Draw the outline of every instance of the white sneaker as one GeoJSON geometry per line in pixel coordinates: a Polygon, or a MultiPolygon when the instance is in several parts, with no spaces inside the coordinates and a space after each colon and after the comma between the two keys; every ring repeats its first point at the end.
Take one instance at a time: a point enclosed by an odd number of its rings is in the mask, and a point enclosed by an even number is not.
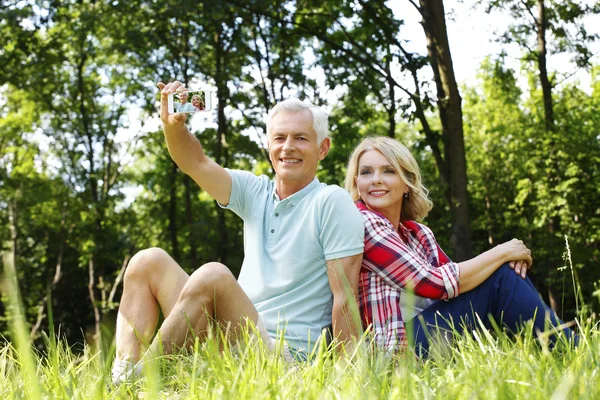
{"type": "Polygon", "coordinates": [[[112,381],[114,385],[119,385],[124,382],[130,382],[134,380],[141,375],[142,371],[142,367],[141,363],[135,364],[129,361],[125,360],[115,359],[112,370],[112,381]]]}

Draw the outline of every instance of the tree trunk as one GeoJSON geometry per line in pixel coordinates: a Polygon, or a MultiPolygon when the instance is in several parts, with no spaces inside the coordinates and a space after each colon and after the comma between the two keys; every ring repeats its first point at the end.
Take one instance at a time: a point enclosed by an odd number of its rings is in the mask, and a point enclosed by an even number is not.
{"type": "Polygon", "coordinates": [[[390,106],[387,108],[388,120],[388,137],[395,138],[396,128],[396,122],[395,118],[397,110],[395,95],[395,87],[394,83],[392,79],[391,68],[391,61],[393,57],[391,53],[391,50],[388,45],[388,55],[386,58],[386,63],[385,67],[388,75],[387,83],[388,83],[390,106]]]}
{"type": "MultiPolygon", "coordinates": [[[[561,170],[557,159],[555,137],[554,138],[555,124],[553,110],[552,85],[548,77],[547,64],[546,33],[547,23],[544,0],[537,0],[538,10],[538,17],[535,22],[537,30],[537,56],[540,81],[542,89],[544,108],[544,125],[546,137],[549,145],[549,151],[547,157],[551,166],[547,177],[550,187],[556,188],[559,182],[559,177],[557,171],[561,170]]],[[[561,219],[557,211],[556,215],[551,215],[547,221],[547,229],[553,235],[560,227],[561,223],[561,219]]],[[[554,265],[548,265],[547,268],[555,269],[554,265]]]]}
{"type": "Polygon", "coordinates": [[[445,166],[448,172],[451,199],[452,229],[451,241],[453,249],[453,256],[456,261],[462,261],[472,257],[471,232],[469,222],[466,164],[462,118],[461,99],[454,74],[452,60],[448,42],[444,8],[442,0],[420,0],[420,9],[423,19],[423,25],[428,45],[428,51],[435,78],[438,95],[438,106],[443,132],[445,166]]]}
{"type": "Polygon", "coordinates": [[[44,312],[49,298],[51,299],[52,291],[62,276],[62,263],[65,244],[72,231],[74,224],[67,231],[66,222],[68,202],[66,200],[63,204],[63,208],[61,220],[60,239],[59,249],[54,273],[52,280],[48,282],[46,293],[44,297],[38,302],[38,310],[36,322],[32,327],[30,331],[30,340],[33,341],[38,338],[38,332],[46,315],[44,312]]]}
{"type": "Polygon", "coordinates": [[[17,264],[18,244],[19,231],[18,228],[18,200],[20,197],[20,187],[15,194],[14,201],[8,203],[8,214],[11,243],[10,247],[10,256],[12,259],[15,266],[17,264]]]}
{"type": "MultiPolygon", "coordinates": [[[[223,167],[227,166],[223,156],[225,152],[224,149],[227,130],[227,123],[224,109],[226,104],[227,92],[227,83],[225,78],[224,63],[224,57],[223,44],[220,31],[214,34],[215,40],[216,71],[215,76],[216,80],[218,103],[218,117],[217,122],[218,124],[215,157],[216,162],[223,167]]],[[[217,225],[219,236],[218,249],[217,247],[218,259],[222,264],[227,264],[227,249],[228,237],[224,210],[216,204],[218,218],[217,225]]]]}
{"type": "MultiPolygon", "coordinates": [[[[197,251],[194,228],[194,221],[192,204],[191,185],[192,179],[187,175],[183,175],[184,193],[186,221],[189,231],[188,242],[190,246],[190,250],[189,259],[190,263],[189,268],[194,270],[198,267],[197,262],[197,251]]],[[[189,38],[189,29],[184,27],[183,34],[184,41],[183,62],[184,67],[182,73],[184,86],[189,89],[189,77],[188,73],[190,62],[189,56],[190,51],[189,38]]],[[[176,215],[176,210],[173,214],[176,215]]]]}
{"type": "Polygon", "coordinates": [[[169,172],[169,193],[170,197],[169,206],[169,231],[171,243],[171,253],[174,259],[178,262],[180,262],[180,255],[178,241],[177,205],[177,195],[176,191],[177,171],[178,167],[173,160],[169,172]]]}
{"type": "Polygon", "coordinates": [[[189,231],[189,235],[188,240],[190,247],[190,267],[192,270],[198,267],[197,262],[197,251],[196,246],[193,211],[192,206],[191,182],[191,178],[187,175],[183,177],[185,194],[186,214],[187,223],[189,231]]]}
{"type": "Polygon", "coordinates": [[[545,118],[545,129],[547,133],[554,131],[553,103],[552,98],[552,88],[547,71],[547,60],[546,39],[545,35],[546,31],[547,23],[545,12],[544,0],[538,0],[538,20],[536,21],[537,27],[538,66],[543,95],[545,118]]]}
{"type": "Polygon", "coordinates": [[[88,291],[93,310],[94,316],[94,332],[91,338],[92,340],[92,345],[94,349],[99,349],[100,339],[100,324],[101,318],[100,314],[96,300],[94,291],[95,285],[95,278],[94,263],[92,258],[89,259],[88,270],[89,277],[88,284],[88,291]]]}

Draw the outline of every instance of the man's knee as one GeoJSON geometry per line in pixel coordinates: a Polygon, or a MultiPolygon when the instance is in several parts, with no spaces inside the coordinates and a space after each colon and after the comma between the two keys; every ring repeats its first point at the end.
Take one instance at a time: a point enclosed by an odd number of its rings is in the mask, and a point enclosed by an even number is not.
{"type": "Polygon", "coordinates": [[[223,264],[215,262],[211,262],[203,265],[192,274],[186,284],[182,292],[182,296],[197,296],[201,295],[208,296],[213,296],[218,292],[225,290],[231,285],[237,283],[236,279],[228,268],[223,264]]]}
{"type": "Polygon", "coordinates": [[[194,286],[201,287],[217,288],[217,287],[229,285],[237,281],[229,269],[229,268],[222,264],[217,262],[212,262],[203,265],[193,273],[190,277],[189,283],[194,286]]]}
{"type": "Polygon", "coordinates": [[[168,264],[170,257],[167,252],[160,248],[154,247],[139,251],[130,260],[124,276],[124,282],[136,280],[146,280],[154,274],[158,272],[158,270],[168,264]]]}

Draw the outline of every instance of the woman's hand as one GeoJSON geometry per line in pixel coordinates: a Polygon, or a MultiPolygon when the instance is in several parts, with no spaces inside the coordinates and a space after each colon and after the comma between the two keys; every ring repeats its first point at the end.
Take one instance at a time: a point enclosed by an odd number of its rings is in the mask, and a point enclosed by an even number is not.
{"type": "Polygon", "coordinates": [[[502,265],[508,262],[511,268],[520,276],[525,279],[527,271],[531,266],[533,261],[531,257],[531,253],[521,240],[514,239],[505,243],[498,245],[491,249],[471,259],[458,264],[460,271],[459,286],[460,284],[460,292],[463,293],[473,289],[478,286],[487,279],[502,265]]]}
{"type": "Polygon", "coordinates": [[[505,253],[506,256],[505,261],[509,261],[509,266],[519,275],[523,278],[525,278],[528,269],[532,267],[533,260],[531,256],[531,251],[524,245],[523,241],[516,239],[511,240],[500,245],[505,253]]]}

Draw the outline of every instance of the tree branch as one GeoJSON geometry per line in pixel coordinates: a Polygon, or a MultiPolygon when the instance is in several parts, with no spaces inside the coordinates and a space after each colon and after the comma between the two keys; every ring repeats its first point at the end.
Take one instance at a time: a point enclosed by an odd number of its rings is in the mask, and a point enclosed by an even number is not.
{"type": "Polygon", "coordinates": [[[88,267],[89,276],[88,287],[88,291],[94,314],[95,327],[94,332],[93,338],[96,345],[99,338],[100,330],[100,315],[98,307],[96,301],[94,291],[95,278],[94,277],[94,263],[92,258],[90,256],[88,267]]]}
{"type": "Polygon", "coordinates": [[[126,256],[123,261],[122,266],[117,276],[109,294],[107,301],[108,307],[111,308],[117,288],[119,285],[124,275],[127,266],[130,259],[130,256],[126,256]]]}

